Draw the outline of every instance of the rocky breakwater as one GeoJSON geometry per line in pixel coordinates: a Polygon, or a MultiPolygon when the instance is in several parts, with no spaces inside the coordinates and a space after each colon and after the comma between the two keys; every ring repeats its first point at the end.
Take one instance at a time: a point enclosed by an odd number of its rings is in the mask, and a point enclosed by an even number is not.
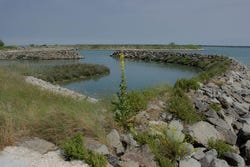
{"type": "Polygon", "coordinates": [[[65,59],[82,59],[83,57],[72,49],[68,48],[23,48],[25,49],[7,50],[0,51],[0,60],[46,60],[65,59]]]}
{"type": "MultiPolygon", "coordinates": [[[[250,67],[241,64],[235,60],[220,56],[210,55],[190,54],[166,52],[144,51],[123,51],[125,58],[137,60],[168,62],[183,64],[179,59],[186,59],[192,64],[186,64],[204,69],[207,68],[200,65],[201,60],[206,63],[208,61],[217,61],[222,58],[230,61],[229,69],[222,73],[200,84],[200,88],[196,90],[190,90],[186,93],[192,101],[193,106],[200,115],[202,115],[202,120],[192,124],[188,124],[177,118],[175,114],[167,112],[167,103],[158,100],[158,103],[153,104],[149,104],[149,108],[138,113],[134,118],[136,123],[135,130],[140,131],[146,131],[158,133],[159,127],[165,127],[169,128],[173,125],[175,132],[172,136],[184,141],[184,135],[192,140],[187,145],[190,151],[189,155],[177,161],[176,166],[185,167],[219,167],[240,166],[242,167],[250,165],[250,67]],[[223,142],[231,146],[232,150],[227,150],[223,142]],[[212,146],[211,141],[215,142],[218,141],[216,146],[212,146]]],[[[139,158],[131,158],[128,160],[138,162],[137,167],[142,164],[139,158]]],[[[118,58],[120,51],[116,51],[112,56],[118,58]]],[[[124,156],[134,151],[126,150],[124,156]]],[[[128,146],[135,145],[128,142],[123,142],[128,146]]],[[[153,163],[152,158],[145,158],[153,163]]],[[[143,150],[138,152],[142,154],[143,150]]]]}
{"type": "Polygon", "coordinates": [[[194,53],[186,53],[163,51],[137,50],[125,50],[121,51],[116,51],[110,56],[114,58],[119,58],[120,54],[123,53],[126,59],[139,60],[150,62],[150,61],[168,63],[172,63],[177,64],[190,66],[199,68],[203,70],[205,70],[209,64],[211,64],[215,61],[221,61],[226,59],[228,58],[223,56],[217,55],[210,55],[194,53]]]}

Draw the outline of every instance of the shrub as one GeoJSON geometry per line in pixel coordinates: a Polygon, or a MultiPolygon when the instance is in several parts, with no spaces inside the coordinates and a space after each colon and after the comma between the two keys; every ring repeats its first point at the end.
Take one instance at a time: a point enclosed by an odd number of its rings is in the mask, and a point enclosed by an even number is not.
{"type": "Polygon", "coordinates": [[[179,118],[187,123],[193,123],[198,121],[202,119],[201,118],[200,116],[194,108],[190,100],[186,94],[181,90],[183,89],[174,89],[170,96],[170,97],[167,102],[167,109],[166,107],[167,112],[173,113],[174,114],[179,118]]]}
{"type": "Polygon", "coordinates": [[[211,105],[210,103],[210,108],[218,112],[219,111],[221,110],[221,106],[220,105],[216,103],[212,103],[211,105]]]}
{"type": "Polygon", "coordinates": [[[79,159],[80,160],[85,160],[86,162],[87,163],[93,167],[103,167],[107,165],[107,160],[105,156],[95,152],[87,150],[86,149],[84,146],[84,142],[81,133],[76,133],[73,137],[69,139],[64,141],[61,146],[67,160],[79,159]]]}
{"type": "Polygon", "coordinates": [[[226,144],[223,140],[219,140],[209,139],[208,142],[208,148],[209,150],[213,149],[217,150],[218,154],[218,157],[221,158],[224,153],[229,152],[235,152],[233,148],[228,144],[226,144]]]}
{"type": "Polygon", "coordinates": [[[4,43],[1,39],[0,41],[0,47],[3,47],[4,45],[4,43]]]}
{"type": "Polygon", "coordinates": [[[194,78],[190,78],[192,79],[181,79],[177,80],[174,86],[174,88],[179,88],[185,91],[189,91],[191,89],[195,90],[199,89],[199,85],[196,79],[194,78]]]}
{"type": "Polygon", "coordinates": [[[170,129],[167,127],[159,127],[158,129],[161,134],[153,134],[155,135],[145,133],[137,134],[135,137],[137,141],[141,144],[148,144],[156,159],[160,167],[174,167],[177,160],[181,159],[190,154],[191,154],[190,150],[186,149],[186,147],[185,147],[187,143],[185,141],[181,141],[174,137],[175,132],[174,129],[170,129]]]}
{"type": "Polygon", "coordinates": [[[82,135],[80,133],[76,133],[73,137],[67,140],[65,140],[61,146],[61,147],[64,152],[65,156],[67,160],[80,159],[85,159],[86,155],[87,157],[87,152],[84,148],[84,144],[82,135]]]}

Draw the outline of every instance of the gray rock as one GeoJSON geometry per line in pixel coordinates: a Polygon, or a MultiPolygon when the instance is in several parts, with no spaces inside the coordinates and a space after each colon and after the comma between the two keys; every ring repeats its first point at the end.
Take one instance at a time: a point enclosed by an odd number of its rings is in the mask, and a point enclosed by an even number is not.
{"type": "Polygon", "coordinates": [[[31,149],[35,151],[37,151],[42,154],[45,154],[50,151],[54,151],[58,149],[58,147],[54,145],[54,144],[42,139],[40,139],[36,137],[32,138],[28,138],[24,139],[25,140],[17,145],[24,147],[25,147],[29,149],[31,149]]]}
{"type": "Polygon", "coordinates": [[[196,160],[192,158],[188,158],[190,159],[185,159],[180,161],[179,163],[179,167],[201,167],[201,164],[196,160]]]}
{"type": "Polygon", "coordinates": [[[212,124],[227,130],[231,129],[230,128],[230,127],[227,123],[227,122],[219,118],[207,118],[208,122],[210,122],[212,124]]]}
{"type": "Polygon", "coordinates": [[[121,154],[125,152],[123,151],[125,151],[123,146],[120,140],[120,136],[118,132],[116,131],[118,130],[113,129],[107,136],[107,140],[108,144],[114,148],[115,148],[115,150],[117,154],[121,154]]]}
{"type": "Polygon", "coordinates": [[[230,107],[233,103],[234,102],[231,97],[230,97],[225,94],[221,95],[223,96],[218,97],[218,101],[221,103],[222,107],[226,109],[230,107]]]}
{"type": "Polygon", "coordinates": [[[233,105],[233,107],[238,115],[240,116],[244,116],[244,115],[248,114],[249,110],[249,105],[248,108],[245,104],[237,102],[234,102],[233,105]]]}
{"type": "Polygon", "coordinates": [[[101,145],[95,149],[94,150],[95,152],[106,155],[110,154],[110,153],[106,145],[103,144],[101,145]]]}
{"type": "Polygon", "coordinates": [[[202,114],[209,118],[219,119],[219,117],[217,113],[215,113],[217,112],[211,109],[208,110],[202,114]]]}
{"type": "Polygon", "coordinates": [[[120,161],[118,164],[119,167],[139,167],[139,163],[134,161],[120,161]]]}
{"type": "Polygon", "coordinates": [[[209,167],[229,167],[228,163],[224,160],[219,159],[215,158],[214,158],[209,165],[209,167]]]}
{"type": "Polygon", "coordinates": [[[203,147],[199,147],[201,148],[195,148],[195,151],[192,157],[197,160],[200,160],[205,157],[205,153],[203,152],[207,149],[203,147]]]}
{"type": "Polygon", "coordinates": [[[131,161],[133,161],[139,164],[139,166],[150,167],[155,167],[157,166],[153,159],[151,158],[147,158],[149,157],[145,156],[145,154],[138,153],[128,152],[130,153],[125,153],[125,154],[121,156],[121,160],[126,162],[131,161]]]}
{"type": "Polygon", "coordinates": [[[215,128],[218,130],[219,133],[220,131],[221,137],[222,135],[226,143],[230,144],[231,145],[235,145],[237,141],[237,135],[233,131],[225,129],[218,127],[215,128]]]}
{"type": "Polygon", "coordinates": [[[250,140],[248,140],[245,144],[240,147],[240,150],[242,155],[246,161],[246,162],[249,166],[250,162],[250,140]]]}
{"type": "Polygon", "coordinates": [[[248,140],[250,140],[250,125],[249,125],[245,123],[243,123],[243,125],[242,129],[240,129],[238,137],[241,143],[243,143],[248,140]]]}
{"type": "Polygon", "coordinates": [[[223,138],[221,134],[215,129],[213,125],[209,124],[209,123],[204,121],[200,121],[200,122],[194,124],[188,128],[191,136],[193,137],[196,142],[205,145],[203,146],[207,146],[208,142],[208,141],[210,138],[219,139],[223,140],[223,138]]]}
{"type": "Polygon", "coordinates": [[[127,149],[128,149],[132,147],[138,147],[139,146],[136,141],[131,134],[122,134],[121,136],[123,143],[124,141],[127,145],[127,149]]]}
{"type": "Polygon", "coordinates": [[[227,161],[228,164],[232,166],[245,167],[245,163],[243,158],[239,155],[235,153],[231,153],[227,152],[228,153],[223,154],[223,159],[227,161]]]}
{"type": "Polygon", "coordinates": [[[217,152],[215,149],[213,149],[205,153],[205,155],[200,161],[201,166],[204,167],[211,167],[209,166],[210,164],[213,160],[213,159],[217,158],[218,153],[217,152]]]}

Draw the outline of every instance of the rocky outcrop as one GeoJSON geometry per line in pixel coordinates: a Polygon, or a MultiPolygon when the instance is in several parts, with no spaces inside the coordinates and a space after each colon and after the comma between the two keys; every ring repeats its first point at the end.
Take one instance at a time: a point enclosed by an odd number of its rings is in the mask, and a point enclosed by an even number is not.
{"type": "Polygon", "coordinates": [[[64,59],[82,59],[83,57],[72,49],[64,48],[66,49],[56,48],[26,48],[24,49],[12,50],[8,50],[0,51],[0,60],[45,60],[64,59]]]}

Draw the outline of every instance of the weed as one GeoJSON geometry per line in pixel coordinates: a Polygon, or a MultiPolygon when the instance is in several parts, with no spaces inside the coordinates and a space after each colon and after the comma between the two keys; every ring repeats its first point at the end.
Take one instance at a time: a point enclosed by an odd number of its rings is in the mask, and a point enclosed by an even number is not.
{"type": "Polygon", "coordinates": [[[103,167],[107,165],[107,160],[105,156],[95,152],[87,150],[86,149],[84,146],[84,141],[81,133],[75,133],[71,138],[64,141],[61,145],[61,147],[64,153],[65,158],[68,160],[73,160],[75,159],[84,160],[93,167],[103,167]]]}
{"type": "Polygon", "coordinates": [[[218,112],[221,110],[221,106],[220,105],[216,103],[212,103],[211,105],[210,103],[210,108],[218,112]]]}
{"type": "Polygon", "coordinates": [[[200,86],[199,85],[196,79],[195,78],[187,79],[183,79],[185,78],[177,80],[174,86],[174,88],[179,88],[185,91],[189,91],[191,89],[195,90],[199,89],[200,86]]]}
{"type": "Polygon", "coordinates": [[[229,152],[235,152],[233,148],[228,144],[226,144],[223,140],[219,140],[209,139],[208,142],[208,148],[209,150],[213,149],[217,150],[218,154],[219,159],[220,158],[222,157],[224,153],[229,152]]]}
{"type": "Polygon", "coordinates": [[[171,95],[167,102],[167,109],[166,107],[167,112],[173,113],[174,114],[179,118],[187,123],[193,123],[201,120],[201,117],[194,108],[190,100],[186,94],[180,89],[173,89],[173,92],[172,90],[171,95]]]}

